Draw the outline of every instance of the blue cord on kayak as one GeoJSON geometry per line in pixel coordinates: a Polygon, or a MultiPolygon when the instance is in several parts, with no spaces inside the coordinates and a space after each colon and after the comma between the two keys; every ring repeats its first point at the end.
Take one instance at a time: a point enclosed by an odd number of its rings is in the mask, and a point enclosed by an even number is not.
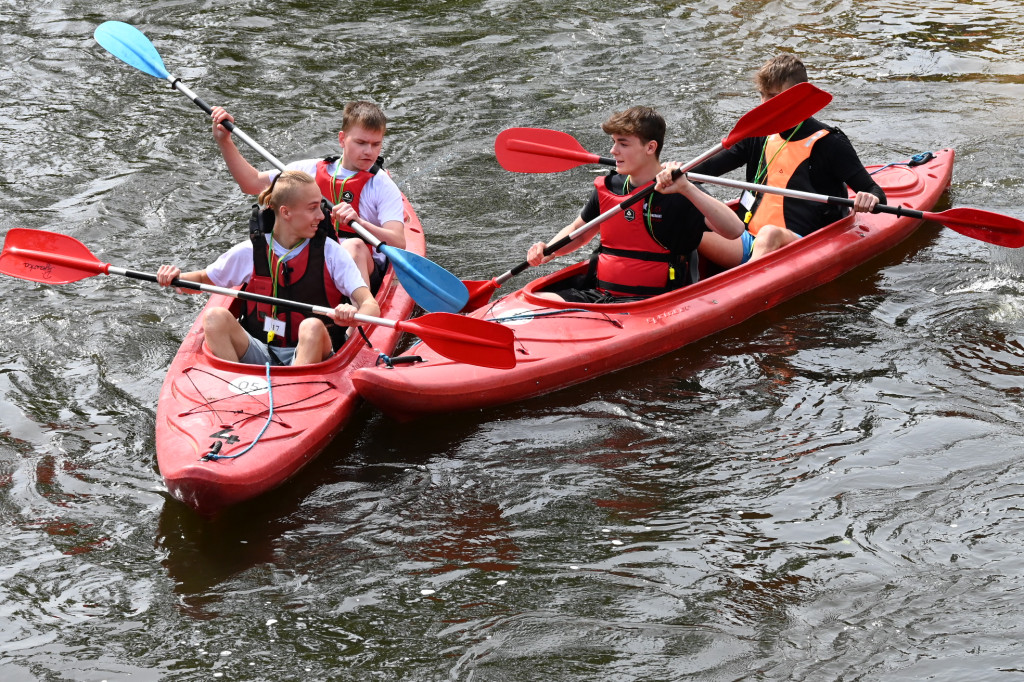
{"type": "Polygon", "coordinates": [[[870,172],[870,176],[894,166],[903,166],[912,167],[924,164],[936,157],[935,154],[929,151],[916,154],[910,158],[910,160],[906,162],[896,162],[887,164],[875,170],[870,172]]]}
{"type": "Polygon", "coordinates": [[[269,361],[266,365],[266,376],[268,389],[269,403],[269,411],[267,420],[259,433],[253,441],[242,451],[233,455],[227,456],[222,456],[218,454],[222,445],[221,441],[216,441],[209,452],[200,458],[203,461],[216,461],[226,459],[232,459],[240,457],[245,454],[257,444],[268,428],[273,419],[274,413],[274,409],[273,390],[271,380],[270,369],[271,365],[269,361]]]}

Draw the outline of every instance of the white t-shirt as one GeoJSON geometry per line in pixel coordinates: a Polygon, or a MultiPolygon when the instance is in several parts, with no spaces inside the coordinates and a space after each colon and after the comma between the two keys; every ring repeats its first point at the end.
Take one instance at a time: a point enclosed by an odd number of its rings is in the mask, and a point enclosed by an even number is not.
{"type": "MultiPolygon", "coordinates": [[[[382,170],[376,173],[364,186],[360,194],[359,203],[359,216],[375,225],[380,226],[389,221],[397,221],[404,224],[404,209],[401,192],[388,173],[382,170]]],[[[315,178],[317,165],[320,159],[305,159],[286,164],[286,169],[303,171],[315,178]]],[[[353,176],[357,172],[340,167],[340,159],[326,165],[326,172],[333,177],[336,171],[339,178],[346,179],[353,176]]],[[[375,250],[371,250],[372,259],[382,268],[386,260],[385,255],[375,250]]],[[[276,170],[272,170],[268,178],[272,181],[280,172],[276,170]]]]}
{"type": "MultiPolygon", "coordinates": [[[[396,221],[404,223],[404,210],[401,193],[399,189],[387,172],[381,170],[368,181],[360,193],[359,206],[359,216],[375,225],[380,226],[389,221],[396,221]]],[[[314,177],[316,176],[316,166],[320,159],[307,159],[288,163],[285,168],[303,171],[314,177]]],[[[332,177],[337,169],[337,178],[346,179],[357,173],[344,168],[339,168],[340,160],[327,165],[327,171],[332,177]]],[[[279,171],[273,170],[269,176],[272,181],[279,171]]]]}
{"type": "MultiPolygon", "coordinates": [[[[207,276],[214,285],[222,287],[235,287],[248,282],[252,276],[253,266],[253,243],[247,240],[234,246],[223,254],[206,269],[207,276]]],[[[335,285],[342,294],[351,300],[353,292],[360,287],[366,287],[357,267],[349,254],[335,241],[329,239],[324,242],[325,265],[335,285]]],[[[274,254],[286,262],[304,251],[308,246],[310,240],[306,240],[302,246],[288,254],[288,249],[273,241],[274,254]]],[[[270,242],[270,234],[263,236],[270,242]]]]}

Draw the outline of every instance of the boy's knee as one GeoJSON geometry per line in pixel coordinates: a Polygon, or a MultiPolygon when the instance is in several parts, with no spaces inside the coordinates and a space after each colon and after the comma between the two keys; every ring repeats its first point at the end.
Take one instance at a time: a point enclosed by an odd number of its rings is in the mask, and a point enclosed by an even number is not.
{"type": "Polygon", "coordinates": [[[757,241],[760,242],[763,248],[776,249],[783,246],[786,229],[775,225],[767,225],[758,232],[757,241]]]}
{"type": "Polygon", "coordinates": [[[315,318],[306,318],[301,323],[299,327],[299,342],[304,340],[308,342],[319,340],[326,331],[325,325],[319,320],[315,318]]]}
{"type": "Polygon", "coordinates": [[[222,330],[228,327],[230,323],[235,322],[235,318],[227,308],[210,308],[204,315],[204,329],[211,330],[222,330]]]}
{"type": "Polygon", "coordinates": [[[370,248],[368,244],[358,239],[349,239],[344,242],[343,246],[348,253],[357,261],[361,259],[364,260],[372,258],[370,248]]]}

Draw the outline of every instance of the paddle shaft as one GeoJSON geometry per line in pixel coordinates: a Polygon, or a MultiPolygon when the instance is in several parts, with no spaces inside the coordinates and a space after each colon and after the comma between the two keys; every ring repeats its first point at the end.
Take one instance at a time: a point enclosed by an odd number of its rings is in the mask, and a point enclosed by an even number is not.
{"type": "MultiPolygon", "coordinates": [[[[212,294],[218,294],[244,300],[294,309],[299,311],[323,316],[332,317],[334,308],[313,305],[229,288],[221,287],[176,278],[172,281],[171,286],[199,291],[212,294]]],[[[115,274],[146,281],[157,282],[155,274],[129,270],[114,266],[109,266],[107,274],[115,274]]],[[[391,327],[396,327],[397,323],[391,320],[356,313],[355,319],[360,322],[391,327]]]]}
{"type": "MultiPolygon", "coordinates": [[[[687,177],[692,181],[713,184],[751,191],[773,194],[816,202],[850,207],[854,207],[854,200],[846,197],[837,197],[796,190],[781,188],[706,175],[693,173],[687,173],[687,177]]],[[[884,204],[877,204],[872,213],[888,213],[900,216],[906,216],[917,219],[927,219],[928,213],[900,206],[892,206],[884,204]]]]}
{"type": "MultiPolygon", "coordinates": [[[[854,200],[843,197],[836,197],[751,183],[692,173],[687,173],[688,178],[695,182],[701,182],[735,188],[774,194],[817,202],[850,207],[854,207],[854,200]]],[[[925,213],[920,211],[899,206],[880,204],[874,208],[873,213],[889,213],[899,216],[906,216],[919,219],[925,218],[925,213]]],[[[715,154],[721,149],[721,145],[716,149],[711,150],[682,168],[692,168],[715,154]]],[[[615,160],[593,154],[589,157],[591,161],[605,165],[615,165],[615,160]]],[[[565,245],[560,241],[557,249],[565,245]]],[[[549,255],[546,250],[544,255],[549,255]]],[[[673,174],[674,178],[679,176],[673,174]]]]}
{"type": "MultiPolygon", "coordinates": [[[[79,269],[92,271],[98,274],[118,275],[134,279],[157,283],[157,276],[152,273],[140,272],[97,261],[87,261],[81,258],[48,252],[43,252],[17,247],[8,247],[8,251],[13,255],[44,261],[79,269]]],[[[222,287],[175,278],[172,282],[172,286],[215,294],[220,294],[234,298],[295,309],[300,311],[329,317],[333,315],[333,308],[319,306],[222,287]]],[[[355,319],[361,322],[396,328],[397,322],[388,319],[356,314],[355,319]]]]}
{"type": "MultiPolygon", "coordinates": [[[[285,171],[286,167],[284,163],[254,140],[231,121],[225,120],[220,124],[244,142],[281,172],[285,171]]],[[[174,88],[182,93],[207,114],[212,114],[212,107],[181,82],[179,78],[169,74],[166,78],[174,88]]],[[[352,220],[347,224],[363,239],[376,248],[382,244],[381,240],[376,237],[356,221],[352,220]]],[[[334,205],[328,197],[323,197],[329,208],[333,209],[334,205]]]]}
{"type": "MultiPolygon", "coordinates": [[[[687,173],[688,178],[695,182],[701,182],[735,188],[774,194],[817,202],[850,207],[854,207],[854,200],[843,197],[836,197],[745,182],[692,173],[687,173]]],[[[569,158],[591,163],[614,166],[614,159],[599,156],[588,152],[576,153],[569,150],[559,150],[558,158],[569,158]]],[[[874,208],[873,213],[887,213],[919,219],[925,218],[925,212],[904,207],[879,204],[874,208]]],[[[719,145],[686,165],[684,169],[692,168],[719,152],[723,147],[719,145]]],[[[526,141],[515,143],[524,151],[540,151],[549,155],[555,153],[549,150],[542,150],[542,145],[532,144],[526,141]]],[[[575,233],[553,245],[552,252],[564,246],[574,237],[575,233]]],[[[619,211],[612,209],[606,214],[602,214],[597,220],[605,220],[619,211]]],[[[593,225],[589,224],[580,228],[578,232],[582,232],[593,225]]],[[[511,271],[513,276],[523,270],[511,271]]],[[[546,248],[545,255],[551,255],[546,248]]],[[[499,276],[498,281],[504,282],[499,276]]]]}

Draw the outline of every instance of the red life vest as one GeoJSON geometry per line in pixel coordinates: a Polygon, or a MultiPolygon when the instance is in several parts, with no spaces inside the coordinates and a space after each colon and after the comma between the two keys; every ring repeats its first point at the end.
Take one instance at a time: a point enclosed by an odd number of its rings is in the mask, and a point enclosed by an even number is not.
{"type": "MultiPolygon", "coordinates": [[[[830,132],[826,129],[822,129],[802,140],[793,140],[788,142],[778,134],[773,134],[766,139],[763,155],[765,162],[769,164],[763,184],[774,187],[806,190],[813,187],[808,171],[809,167],[808,161],[815,143],[830,132]]],[[[771,224],[786,228],[785,211],[785,197],[774,194],[761,194],[752,208],[752,216],[746,229],[755,236],[763,226],[771,224]]],[[[792,199],[797,203],[803,200],[792,199]]]]}
{"type": "MultiPolygon", "coordinates": [[[[646,218],[650,196],[640,204],[618,213],[601,224],[596,270],[597,288],[602,292],[626,296],[653,296],[688,284],[686,258],[672,253],[654,238],[651,223],[646,218]]],[[[602,214],[643,188],[636,188],[627,195],[617,195],[608,188],[607,181],[612,175],[597,176],[594,181],[602,214]]]]}
{"type": "MultiPolygon", "coordinates": [[[[330,164],[336,161],[340,162],[339,157],[328,157],[317,162],[316,167],[315,180],[323,196],[331,200],[335,204],[343,202],[349,203],[358,215],[360,196],[365,186],[376,174],[380,168],[380,160],[372,166],[369,171],[358,171],[348,178],[334,177],[326,170],[330,164]]],[[[338,225],[333,226],[340,238],[348,238],[358,236],[348,225],[338,225]]]]}
{"type": "MultiPolygon", "coordinates": [[[[253,275],[244,289],[253,293],[295,300],[305,303],[332,308],[347,300],[336,287],[326,266],[324,252],[326,235],[320,230],[298,254],[281,264],[263,234],[250,236],[253,246],[253,275]],[[268,257],[268,250],[274,268],[278,269],[277,289],[275,294],[268,257]]],[[[256,338],[267,339],[267,333],[264,329],[265,318],[272,314],[272,305],[246,301],[243,314],[239,321],[249,334],[256,338]]],[[[297,346],[299,324],[308,316],[298,311],[278,307],[276,318],[285,322],[285,334],[275,336],[272,345],[290,347],[297,346]]],[[[337,350],[345,340],[346,328],[339,326],[330,318],[318,315],[310,315],[324,322],[331,337],[333,349],[337,350]]]]}

